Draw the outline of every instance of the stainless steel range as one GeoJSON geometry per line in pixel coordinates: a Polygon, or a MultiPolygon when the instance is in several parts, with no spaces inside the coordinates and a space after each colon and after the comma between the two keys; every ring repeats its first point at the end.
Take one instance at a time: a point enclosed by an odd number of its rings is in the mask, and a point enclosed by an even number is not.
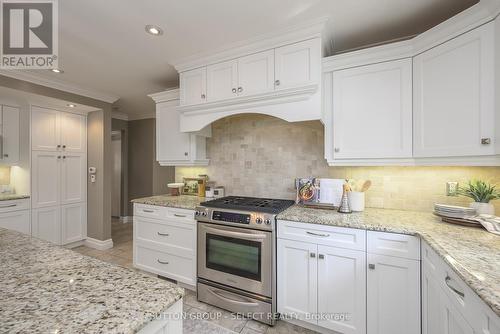
{"type": "Polygon", "coordinates": [[[275,231],[277,214],[294,204],[294,201],[274,199],[229,196],[202,203],[196,210],[195,215],[198,222],[198,281],[197,286],[198,300],[225,309],[242,314],[268,324],[274,325],[276,313],[276,240],[275,231]]]}

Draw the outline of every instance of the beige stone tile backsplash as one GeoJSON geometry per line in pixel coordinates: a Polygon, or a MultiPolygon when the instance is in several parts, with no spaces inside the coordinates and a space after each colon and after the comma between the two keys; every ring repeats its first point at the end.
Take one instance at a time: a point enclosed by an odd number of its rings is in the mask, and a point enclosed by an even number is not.
{"type": "Polygon", "coordinates": [[[9,185],[10,183],[10,173],[11,169],[10,166],[0,166],[0,185],[9,185]]]}
{"type": "MultiPolygon", "coordinates": [[[[366,194],[367,207],[425,211],[430,211],[435,202],[465,205],[471,200],[461,197],[447,197],[445,193],[446,181],[457,181],[462,184],[470,179],[482,179],[500,185],[500,167],[329,167],[324,158],[324,134],[323,125],[318,121],[290,123],[273,117],[255,114],[243,114],[222,119],[212,124],[213,137],[208,139],[207,147],[210,165],[206,167],[176,167],[176,181],[182,181],[182,177],[192,177],[201,174],[208,174],[211,180],[225,186],[227,194],[295,199],[294,178],[299,177],[321,177],[359,179],[369,179],[374,183],[366,194]]],[[[494,201],[497,213],[500,214],[500,200],[494,201]]]]}

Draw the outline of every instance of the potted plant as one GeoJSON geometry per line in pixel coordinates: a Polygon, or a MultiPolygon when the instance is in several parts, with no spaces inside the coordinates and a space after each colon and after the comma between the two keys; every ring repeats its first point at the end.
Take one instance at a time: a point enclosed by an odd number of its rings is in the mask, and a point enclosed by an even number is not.
{"type": "Polygon", "coordinates": [[[458,193],[460,195],[471,198],[475,201],[469,205],[470,207],[475,208],[478,214],[486,214],[493,215],[495,214],[495,210],[494,206],[490,203],[491,200],[500,199],[500,192],[495,185],[492,185],[480,180],[473,180],[468,182],[466,186],[459,188],[458,193]]]}

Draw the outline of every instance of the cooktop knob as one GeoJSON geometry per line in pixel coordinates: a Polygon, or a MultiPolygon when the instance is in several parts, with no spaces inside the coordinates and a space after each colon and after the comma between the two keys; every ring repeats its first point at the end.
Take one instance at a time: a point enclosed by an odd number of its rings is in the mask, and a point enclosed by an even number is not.
{"type": "Polygon", "coordinates": [[[271,220],[270,219],[266,219],[265,222],[266,225],[270,225],[271,224],[271,220]]]}
{"type": "Polygon", "coordinates": [[[200,215],[200,211],[195,211],[195,216],[199,216],[200,215]]]}
{"type": "Polygon", "coordinates": [[[262,222],[262,218],[258,217],[260,218],[256,218],[256,223],[258,224],[262,224],[263,220],[262,222]]]}
{"type": "Polygon", "coordinates": [[[207,216],[207,213],[206,212],[202,212],[202,216],[207,216]]]}

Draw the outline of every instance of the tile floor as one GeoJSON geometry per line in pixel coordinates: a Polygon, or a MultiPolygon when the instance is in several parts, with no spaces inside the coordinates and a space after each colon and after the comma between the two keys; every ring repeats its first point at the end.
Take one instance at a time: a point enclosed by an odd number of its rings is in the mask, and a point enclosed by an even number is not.
{"type": "MultiPolygon", "coordinates": [[[[312,334],[317,333],[279,320],[274,328],[252,320],[239,318],[235,317],[229,312],[201,302],[197,301],[195,292],[186,289],[186,295],[184,299],[184,309],[186,316],[195,321],[185,322],[185,326],[184,330],[185,334],[216,334],[232,334],[236,333],[247,334],[312,334]],[[214,326],[208,326],[200,325],[200,322],[204,323],[207,322],[214,326]]],[[[112,237],[114,246],[112,249],[101,251],[82,246],[72,249],[82,254],[94,257],[103,261],[127,267],[134,270],[132,262],[132,224],[123,224],[117,219],[112,219],[112,237]]]]}

